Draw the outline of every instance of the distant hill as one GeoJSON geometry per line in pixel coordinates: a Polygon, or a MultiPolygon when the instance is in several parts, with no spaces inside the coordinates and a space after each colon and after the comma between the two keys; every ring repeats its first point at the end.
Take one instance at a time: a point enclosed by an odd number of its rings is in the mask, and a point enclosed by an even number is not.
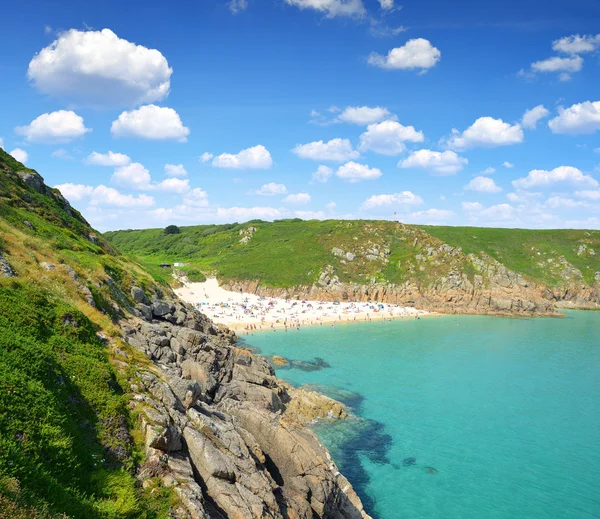
{"type": "Polygon", "coordinates": [[[195,275],[216,275],[225,285],[267,294],[330,299],[369,299],[411,304],[424,308],[448,312],[514,314],[552,314],[554,307],[600,308],[600,231],[584,230],[542,230],[417,226],[388,221],[337,220],[305,221],[296,219],[271,222],[255,221],[239,224],[180,227],[180,233],[166,234],[163,229],[125,230],[104,233],[107,240],[148,267],[155,268],[160,263],[184,262],[195,275]]]}

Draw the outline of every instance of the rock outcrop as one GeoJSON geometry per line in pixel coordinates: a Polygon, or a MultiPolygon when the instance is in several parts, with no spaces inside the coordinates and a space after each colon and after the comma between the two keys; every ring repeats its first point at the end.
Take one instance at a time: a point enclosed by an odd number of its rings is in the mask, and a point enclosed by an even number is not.
{"type": "Polygon", "coordinates": [[[190,306],[179,301],[149,300],[141,289],[132,290],[132,296],[138,303],[139,318],[131,320],[122,326],[127,342],[144,353],[154,363],[151,370],[138,369],[131,388],[135,391],[133,403],[138,410],[145,435],[147,460],[140,472],[141,480],[159,476],[165,486],[173,487],[191,518],[272,519],[368,519],[360,500],[347,480],[339,472],[327,450],[305,426],[316,419],[343,419],[348,415],[340,403],[305,389],[296,389],[277,379],[268,360],[236,346],[234,333],[216,326],[190,306]],[[150,309],[151,316],[140,312],[140,304],[150,309]]]}

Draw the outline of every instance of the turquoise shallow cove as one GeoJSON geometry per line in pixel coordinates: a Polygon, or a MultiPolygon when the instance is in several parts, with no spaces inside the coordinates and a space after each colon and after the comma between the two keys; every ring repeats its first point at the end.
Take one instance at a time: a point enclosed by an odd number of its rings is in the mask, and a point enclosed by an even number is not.
{"type": "Polygon", "coordinates": [[[317,428],[317,433],[364,500],[368,511],[377,519],[414,518],[443,519],[525,519],[600,518],[600,312],[569,312],[566,319],[503,319],[466,316],[304,328],[299,331],[266,332],[243,338],[264,355],[275,354],[304,362],[291,369],[277,369],[278,376],[298,385],[314,384],[323,391],[351,405],[364,420],[317,428]]]}

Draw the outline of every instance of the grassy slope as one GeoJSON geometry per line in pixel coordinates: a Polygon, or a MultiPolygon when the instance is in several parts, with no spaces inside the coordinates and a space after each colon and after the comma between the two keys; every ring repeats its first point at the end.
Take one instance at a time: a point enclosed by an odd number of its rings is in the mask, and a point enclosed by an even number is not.
{"type": "MultiPolygon", "coordinates": [[[[452,227],[406,226],[394,222],[378,221],[315,221],[285,220],[271,223],[258,221],[231,225],[182,227],[179,235],[165,235],[162,229],[114,231],[105,234],[106,238],[122,251],[138,258],[149,268],[157,268],[158,263],[183,261],[207,274],[214,273],[225,279],[259,280],[267,286],[282,287],[314,283],[324,265],[333,265],[342,281],[365,282],[372,279],[400,284],[408,279],[424,281],[443,274],[451,267],[430,262],[424,272],[416,267],[415,258],[428,245],[439,246],[440,241],[462,249],[466,253],[485,253],[528,278],[552,287],[561,283],[561,256],[581,271],[586,283],[593,283],[595,273],[600,271],[600,231],[552,230],[548,231],[452,227]],[[344,264],[330,252],[334,246],[348,252],[374,245],[390,249],[389,261],[353,261],[344,264]],[[252,226],[258,229],[248,243],[240,243],[240,232],[252,226]],[[595,250],[599,254],[576,254],[582,244],[595,250]]],[[[469,275],[472,269],[468,262],[460,267],[469,275]]]]}
{"type": "MultiPolygon", "coordinates": [[[[112,303],[127,294],[133,283],[150,288],[154,282],[141,268],[118,254],[101,236],[95,244],[88,237],[96,234],[75,210],[70,216],[58,199],[37,192],[19,180],[13,171],[30,171],[0,149],[0,251],[18,274],[15,278],[0,277],[0,517],[10,519],[23,517],[124,518],[162,518],[167,516],[169,500],[152,498],[136,486],[134,468],[141,460],[140,447],[130,441],[126,432],[133,422],[127,407],[126,383],[113,365],[111,349],[95,335],[99,331],[115,336],[119,333],[113,322],[119,315],[112,303]],[[98,309],[92,308],[82,297],[78,282],[91,290],[98,309]],[[77,283],[60,267],[61,263],[71,266],[78,275],[77,283]],[[39,266],[42,261],[57,265],[56,270],[46,271],[39,266]],[[108,274],[114,281],[113,289],[103,281],[108,274]]],[[[136,353],[121,344],[132,356],[136,353]]]]}

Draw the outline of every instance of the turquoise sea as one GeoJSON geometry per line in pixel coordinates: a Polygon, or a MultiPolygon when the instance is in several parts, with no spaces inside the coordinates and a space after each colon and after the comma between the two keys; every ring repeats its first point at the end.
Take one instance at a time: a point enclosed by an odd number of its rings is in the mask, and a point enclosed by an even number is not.
{"type": "Polygon", "coordinates": [[[303,328],[298,331],[263,332],[243,338],[246,343],[268,356],[276,354],[297,361],[291,369],[277,368],[277,375],[297,385],[310,384],[350,405],[361,419],[320,426],[315,430],[364,501],[368,512],[378,519],[426,518],[431,519],[526,519],[600,518],[600,312],[568,312],[565,319],[506,319],[464,316],[303,328]]]}

